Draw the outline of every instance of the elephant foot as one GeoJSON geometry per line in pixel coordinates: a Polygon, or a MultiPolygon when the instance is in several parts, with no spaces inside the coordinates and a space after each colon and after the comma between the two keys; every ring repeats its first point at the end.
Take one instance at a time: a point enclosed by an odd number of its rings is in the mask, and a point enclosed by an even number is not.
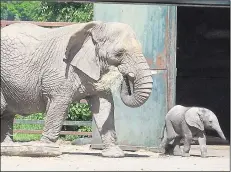
{"type": "Polygon", "coordinates": [[[207,158],[207,148],[206,147],[202,147],[201,154],[202,159],[203,158],[207,158]]]}
{"type": "Polygon", "coordinates": [[[105,157],[116,158],[120,158],[125,156],[124,152],[118,147],[120,146],[115,145],[113,146],[109,146],[111,147],[105,148],[102,152],[102,156],[105,157]]]}
{"type": "Polygon", "coordinates": [[[176,156],[182,156],[182,152],[179,146],[177,145],[176,145],[173,151],[173,155],[176,156]]]}
{"type": "Polygon", "coordinates": [[[202,158],[207,158],[207,155],[201,155],[202,158]]]}
{"type": "Polygon", "coordinates": [[[201,155],[202,158],[207,158],[207,152],[202,152],[201,155]]]}
{"type": "Polygon", "coordinates": [[[161,147],[157,150],[157,153],[164,154],[165,154],[165,148],[161,147]]]}
{"type": "Polygon", "coordinates": [[[169,144],[165,147],[165,154],[169,155],[173,155],[174,150],[174,146],[169,144]]]}
{"type": "Polygon", "coordinates": [[[182,156],[182,152],[178,151],[174,151],[173,154],[175,156],[182,156]]]}
{"type": "Polygon", "coordinates": [[[190,154],[188,153],[183,152],[182,155],[182,157],[190,157],[190,154]]]}
{"type": "Polygon", "coordinates": [[[46,136],[42,136],[40,140],[41,143],[52,144],[56,143],[55,142],[55,141],[52,140],[52,141],[48,138],[46,136]]]}
{"type": "Polygon", "coordinates": [[[8,134],[4,139],[2,143],[1,141],[1,144],[10,144],[14,143],[12,139],[8,134]]]}

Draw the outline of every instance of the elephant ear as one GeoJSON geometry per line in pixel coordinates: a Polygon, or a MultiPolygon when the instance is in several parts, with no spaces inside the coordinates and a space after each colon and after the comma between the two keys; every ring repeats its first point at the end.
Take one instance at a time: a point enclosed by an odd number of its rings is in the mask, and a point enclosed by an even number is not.
{"type": "Polygon", "coordinates": [[[202,120],[199,114],[198,113],[198,108],[193,108],[195,107],[191,108],[187,111],[186,110],[185,117],[186,123],[190,126],[200,129],[202,132],[204,129],[204,125],[202,120]]]}
{"type": "Polygon", "coordinates": [[[100,76],[100,67],[99,60],[96,54],[95,50],[95,46],[93,42],[91,32],[92,28],[93,28],[101,23],[102,22],[88,22],[90,23],[81,24],[82,26],[78,28],[76,32],[70,36],[66,49],[65,55],[66,57],[65,61],[71,65],[77,68],[93,79],[95,80],[99,80],[100,76]]]}

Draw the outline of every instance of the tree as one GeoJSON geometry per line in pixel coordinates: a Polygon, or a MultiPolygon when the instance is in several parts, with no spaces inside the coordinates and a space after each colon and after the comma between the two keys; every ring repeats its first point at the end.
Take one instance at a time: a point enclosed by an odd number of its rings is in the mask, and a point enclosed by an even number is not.
{"type": "Polygon", "coordinates": [[[76,22],[82,22],[91,21],[93,17],[93,4],[89,3],[73,3],[75,2],[64,3],[44,2],[41,3],[41,8],[39,11],[38,20],[41,21],[57,21],[76,22]]]}
{"type": "Polygon", "coordinates": [[[14,20],[35,21],[51,21],[56,22],[54,21],[60,22],[58,21],[69,22],[84,22],[91,21],[93,17],[93,4],[91,3],[86,3],[64,2],[55,2],[33,1],[16,1],[12,2],[8,1],[9,2],[1,2],[1,20],[14,20]]]}
{"type": "Polygon", "coordinates": [[[37,8],[40,7],[41,2],[37,1],[23,1],[19,2],[15,1],[13,2],[7,1],[9,2],[1,2],[1,20],[23,20],[28,21],[26,20],[31,20],[35,19],[36,13],[37,8]]]}

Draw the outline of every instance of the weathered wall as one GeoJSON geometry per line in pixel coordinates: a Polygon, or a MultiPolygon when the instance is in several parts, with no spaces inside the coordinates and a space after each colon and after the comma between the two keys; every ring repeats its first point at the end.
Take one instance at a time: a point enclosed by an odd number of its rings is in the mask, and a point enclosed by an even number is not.
{"type": "MultiPolygon", "coordinates": [[[[134,109],[125,106],[120,99],[119,93],[114,95],[115,107],[115,119],[116,129],[118,136],[118,143],[121,145],[146,146],[157,146],[160,142],[160,136],[164,121],[164,117],[167,111],[167,86],[168,78],[167,67],[168,63],[167,59],[170,41],[168,41],[169,35],[169,6],[145,5],[135,5],[129,4],[125,5],[115,4],[97,4],[94,5],[94,20],[99,20],[109,22],[121,22],[129,24],[134,30],[138,38],[142,45],[143,52],[150,66],[154,70],[153,81],[154,81],[152,94],[147,102],[143,106],[134,109]]],[[[93,143],[102,143],[98,132],[93,125],[93,143]]]]}

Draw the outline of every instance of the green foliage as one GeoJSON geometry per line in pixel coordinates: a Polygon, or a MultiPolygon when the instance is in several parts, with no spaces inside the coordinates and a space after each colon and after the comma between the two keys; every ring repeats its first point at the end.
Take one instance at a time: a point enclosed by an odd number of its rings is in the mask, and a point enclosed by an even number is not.
{"type": "Polygon", "coordinates": [[[35,120],[43,120],[44,118],[44,114],[42,113],[34,113],[36,114],[32,114],[28,116],[24,117],[18,114],[16,114],[15,119],[20,119],[35,120]]]}
{"type": "MultiPolygon", "coordinates": [[[[68,115],[66,120],[75,121],[91,121],[92,119],[92,114],[90,110],[90,108],[88,104],[80,103],[72,103],[69,108],[68,113],[68,115]]],[[[63,126],[63,130],[72,131],[89,132],[93,131],[92,130],[92,127],[84,126],[63,126]]],[[[68,135],[67,139],[74,138],[76,138],[76,136],[70,137],[68,135]]],[[[80,137],[88,137],[86,136],[77,136],[77,138],[80,137]]]]}
{"type": "Polygon", "coordinates": [[[38,20],[41,21],[56,21],[75,22],[82,22],[91,21],[93,17],[93,4],[91,3],[81,3],[67,2],[60,3],[50,2],[42,2],[41,5],[41,9],[38,10],[38,20]]]}
{"type": "Polygon", "coordinates": [[[9,1],[7,2],[1,2],[1,20],[14,20],[35,21],[49,21],[56,22],[54,21],[61,22],[59,21],[66,22],[84,22],[91,21],[93,17],[93,3],[86,3],[64,2],[57,2],[35,1],[9,1]]]}
{"type": "Polygon", "coordinates": [[[7,2],[1,2],[1,20],[25,20],[23,21],[33,20],[36,18],[37,14],[36,15],[37,10],[41,3],[42,2],[36,1],[9,1],[7,2]]]}
{"type": "Polygon", "coordinates": [[[74,103],[70,105],[68,112],[68,116],[66,120],[77,121],[90,121],[92,119],[92,115],[88,104],[80,103],[74,103]]]}

